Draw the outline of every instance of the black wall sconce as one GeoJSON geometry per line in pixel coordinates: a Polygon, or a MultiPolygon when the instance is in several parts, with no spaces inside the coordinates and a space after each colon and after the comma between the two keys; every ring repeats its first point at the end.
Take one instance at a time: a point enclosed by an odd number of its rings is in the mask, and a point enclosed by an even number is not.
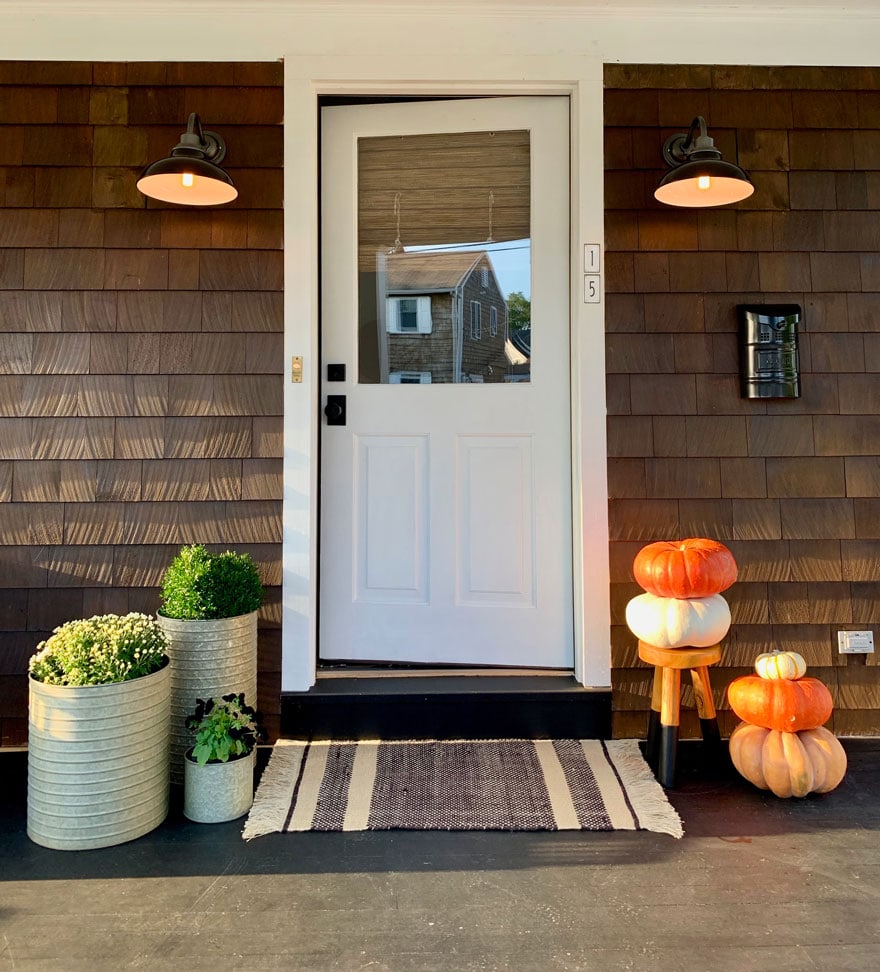
{"type": "Polygon", "coordinates": [[[231,178],[220,166],[226,154],[226,144],[221,136],[213,132],[203,131],[199,117],[195,112],[189,116],[187,129],[177,146],[171,150],[170,156],[147,166],[137,183],[137,188],[147,196],[161,201],[194,206],[222,205],[232,201],[239,196],[231,178]]]}
{"type": "Polygon", "coordinates": [[[693,208],[722,206],[746,199],[754,192],[754,187],[747,174],[737,165],[724,161],[712,138],[707,135],[706,122],[701,115],[693,119],[688,132],[670,136],[663,146],[663,157],[672,170],[664,176],[654,194],[657,200],[668,205],[693,208]]]}

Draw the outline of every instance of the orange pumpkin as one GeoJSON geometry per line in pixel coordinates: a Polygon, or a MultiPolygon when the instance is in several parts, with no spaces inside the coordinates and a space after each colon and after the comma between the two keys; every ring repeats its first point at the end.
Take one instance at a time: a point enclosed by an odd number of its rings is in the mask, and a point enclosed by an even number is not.
{"type": "Polygon", "coordinates": [[[738,772],[757,787],[770,790],[778,797],[805,797],[809,792],[826,793],[837,787],[845,775],[847,764],[846,754],[840,743],[832,733],[821,727],[800,732],[780,732],[741,722],[730,737],[730,756],[738,772]]]}
{"type": "Polygon", "coordinates": [[[796,732],[822,726],[829,718],[833,709],[832,697],[826,686],[816,678],[806,677],[795,680],[768,680],[755,675],[746,675],[734,680],[728,687],[728,698],[731,707],[739,718],[750,724],[784,732],[796,732]]]}
{"type": "Polygon", "coordinates": [[[735,582],[737,575],[737,566],[732,554],[724,545],[714,540],[703,538],[691,538],[675,542],[663,541],[650,544],[640,550],[633,561],[633,572],[636,582],[645,590],[660,597],[681,598],[707,597],[725,590],[735,582]]]}

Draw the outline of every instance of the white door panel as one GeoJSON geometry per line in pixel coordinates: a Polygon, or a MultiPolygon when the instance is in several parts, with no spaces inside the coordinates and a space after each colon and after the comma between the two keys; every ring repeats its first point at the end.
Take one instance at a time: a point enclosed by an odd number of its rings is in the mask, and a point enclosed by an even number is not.
{"type": "Polygon", "coordinates": [[[568,101],[561,98],[503,98],[325,108],[322,120],[322,405],[328,393],[347,396],[347,425],[322,427],[319,647],[322,660],[569,668],[573,667],[569,381],[568,101]],[[530,241],[531,331],[522,356],[512,349],[492,257],[477,240],[488,237],[513,251],[524,224],[530,241]],[[329,363],[345,364],[345,381],[326,381],[329,363]],[[399,146],[420,146],[415,168],[399,146]],[[511,173],[518,163],[526,169],[524,188],[511,173]],[[415,248],[438,243],[430,255],[415,248]]]}
{"type": "Polygon", "coordinates": [[[467,435],[458,437],[457,461],[458,521],[456,569],[457,604],[536,607],[533,544],[536,516],[533,501],[532,441],[530,436],[486,436],[467,435]]]}
{"type": "Polygon", "coordinates": [[[428,503],[428,436],[385,436],[353,436],[356,451],[355,493],[352,517],[356,532],[356,563],[355,601],[359,603],[428,603],[429,508],[428,503]]]}

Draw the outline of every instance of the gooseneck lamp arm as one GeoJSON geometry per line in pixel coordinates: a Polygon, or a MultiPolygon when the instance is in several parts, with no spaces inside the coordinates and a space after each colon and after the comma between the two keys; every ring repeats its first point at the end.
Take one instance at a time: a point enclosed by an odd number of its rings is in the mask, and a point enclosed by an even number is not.
{"type": "Polygon", "coordinates": [[[218,165],[222,162],[226,154],[226,143],[218,133],[203,131],[200,119],[197,113],[193,112],[189,117],[186,131],[181,135],[180,142],[170,153],[172,157],[186,157],[190,156],[204,159],[218,165]]]}
{"type": "Polygon", "coordinates": [[[676,134],[669,137],[663,145],[663,156],[668,165],[673,167],[685,163],[698,153],[702,156],[705,152],[706,157],[722,159],[721,152],[714,145],[714,140],[708,136],[706,123],[703,116],[697,116],[693,120],[687,133],[676,134]],[[698,130],[700,135],[694,136],[698,130]]]}

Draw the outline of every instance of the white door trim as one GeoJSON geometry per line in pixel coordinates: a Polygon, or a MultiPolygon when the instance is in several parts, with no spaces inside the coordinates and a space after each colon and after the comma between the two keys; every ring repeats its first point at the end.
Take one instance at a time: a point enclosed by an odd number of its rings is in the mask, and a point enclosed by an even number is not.
{"type": "Polygon", "coordinates": [[[567,95],[571,102],[571,336],[573,551],[575,675],[579,683],[596,688],[610,685],[610,624],[605,411],[604,304],[584,302],[584,244],[604,242],[603,166],[602,59],[582,57],[444,57],[291,57],[285,61],[285,342],[282,595],[282,691],[305,691],[315,683],[317,647],[318,441],[319,422],[318,299],[318,97],[324,94],[390,94],[567,95]],[[292,356],[303,356],[302,382],[291,382],[292,356]],[[444,82],[435,80],[452,74],[469,81],[444,82]]]}

